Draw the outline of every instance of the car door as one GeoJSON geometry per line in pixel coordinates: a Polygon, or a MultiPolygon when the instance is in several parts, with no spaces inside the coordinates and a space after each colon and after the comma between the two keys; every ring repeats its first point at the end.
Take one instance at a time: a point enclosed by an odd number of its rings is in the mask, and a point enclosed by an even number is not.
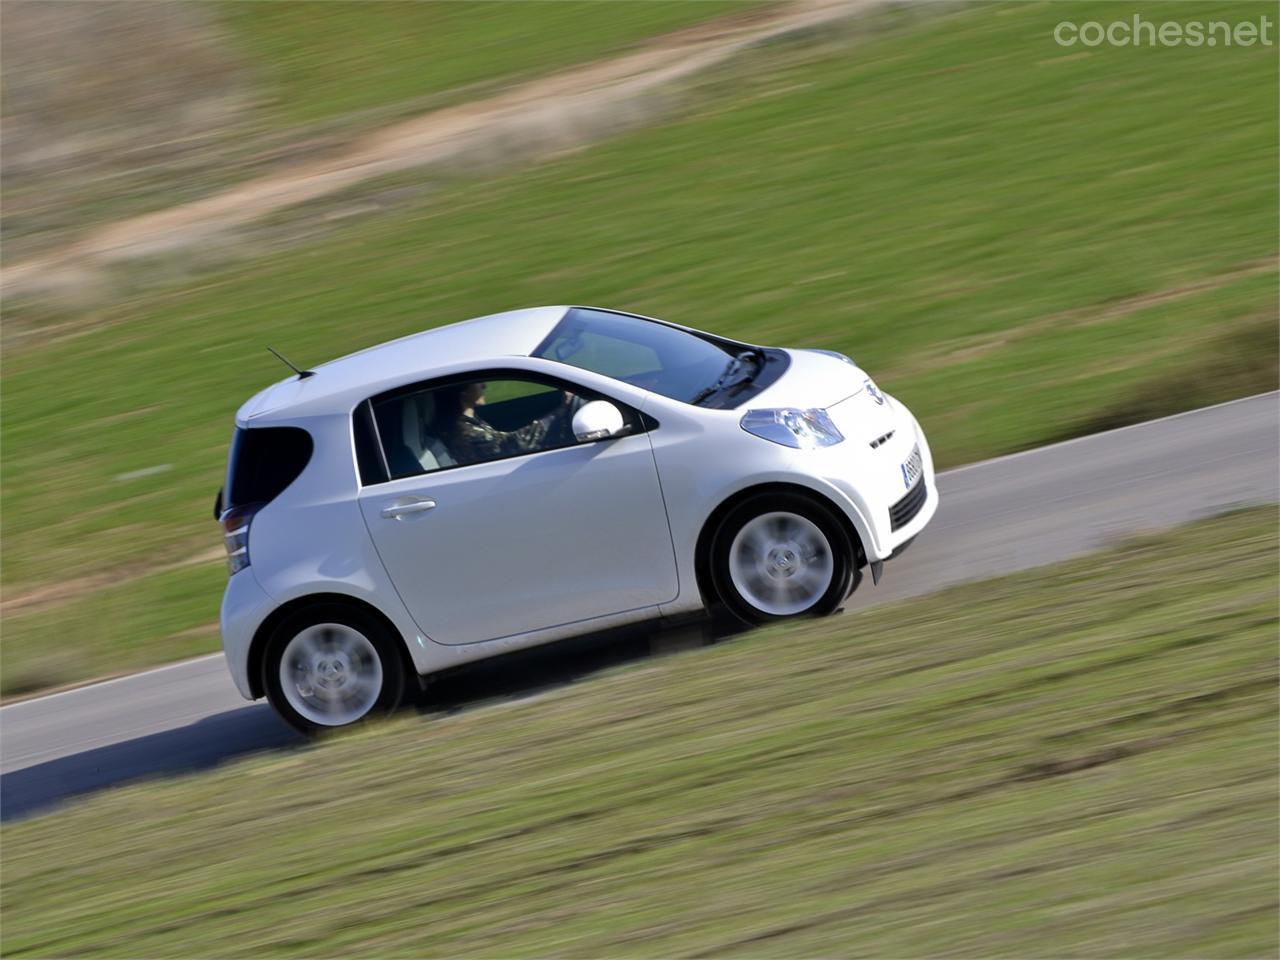
{"type": "Polygon", "coordinates": [[[589,398],[578,388],[536,375],[488,372],[467,378],[514,397],[487,409],[475,405],[472,418],[439,409],[459,384],[425,385],[408,405],[372,402],[390,480],[364,486],[359,499],[366,524],[393,584],[423,632],[438,644],[468,644],[632,611],[670,601],[678,593],[673,547],[649,439],[637,411],[623,410],[631,429],[627,435],[592,442],[576,443],[566,421],[554,429],[537,425],[555,421],[554,413],[538,413],[560,398],[562,388],[579,392],[575,405],[589,398]],[[476,431],[502,438],[495,444],[467,440],[476,431]],[[458,418],[466,428],[459,439],[458,418]]]}

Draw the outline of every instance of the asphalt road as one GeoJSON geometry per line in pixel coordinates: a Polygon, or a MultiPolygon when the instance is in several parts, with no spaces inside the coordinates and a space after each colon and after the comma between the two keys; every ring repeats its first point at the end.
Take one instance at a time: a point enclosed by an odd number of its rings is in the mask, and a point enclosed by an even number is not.
{"type": "MultiPolygon", "coordinates": [[[[1093,551],[1126,536],[1195,519],[1238,506],[1280,501],[1280,394],[1272,393],[955,469],[939,476],[942,504],[932,524],[906,554],[886,566],[884,579],[875,588],[867,577],[849,605],[851,609],[928,592],[953,583],[996,576],[1093,551]]],[[[234,691],[219,654],[0,708],[0,812],[5,820],[44,812],[65,799],[142,777],[170,776],[204,768],[252,751],[295,749],[303,744],[263,703],[248,704],[234,691]]],[[[425,713],[449,712],[536,693],[618,663],[703,642],[697,632],[665,630],[610,638],[609,642],[577,641],[494,661],[433,687],[425,713]]]]}

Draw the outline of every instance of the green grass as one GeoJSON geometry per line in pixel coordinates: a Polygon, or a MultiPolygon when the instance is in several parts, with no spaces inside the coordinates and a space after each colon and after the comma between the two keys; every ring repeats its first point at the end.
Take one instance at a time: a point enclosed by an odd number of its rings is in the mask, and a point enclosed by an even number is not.
{"type": "Polygon", "coordinates": [[[81,802],[55,816],[5,827],[3,952],[8,956],[1010,956],[1274,956],[1277,949],[1277,545],[1275,507],[1223,516],[1074,562],[845,617],[753,633],[741,639],[615,671],[533,702],[428,721],[408,717],[299,752],[262,756],[207,775],[125,788],[81,802]]]}
{"type": "Polygon", "coordinates": [[[226,573],[225,561],[196,563],[150,573],[123,574],[118,582],[95,583],[70,599],[55,599],[5,614],[4,626],[5,641],[2,688],[4,694],[15,696],[81,680],[132,672],[161,662],[200,655],[219,649],[217,622],[226,573]],[[65,638],[68,643],[51,643],[49,638],[65,638]]]}
{"type": "Polygon", "coordinates": [[[249,63],[271,116],[286,123],[307,124],[349,117],[363,111],[386,114],[431,97],[455,101],[476,89],[521,79],[616,52],[641,39],[757,6],[756,0],[640,0],[636,2],[415,2],[383,2],[373,9],[365,1],[316,3],[290,0],[265,4],[233,1],[217,4],[217,16],[249,63]]]}
{"type": "MultiPolygon", "coordinates": [[[[842,40],[780,43],[753,51],[688,94],[685,108],[669,122],[515,174],[446,183],[387,214],[331,232],[324,238],[70,319],[80,333],[6,354],[4,361],[4,584],[9,596],[68,578],[177,563],[218,542],[210,514],[236,406],[282,372],[266,343],[306,365],[434,324],[520,305],[563,302],[612,304],[769,344],[830,347],[848,351],[917,412],[944,467],[1093,429],[1276,386],[1278,92],[1276,48],[1061,50],[1050,38],[1065,9],[1079,21],[1110,17],[1111,5],[1019,4],[939,10],[928,18],[881,17],[842,40]],[[166,463],[172,470],[132,480],[116,478],[166,463]]],[[[166,632],[206,626],[212,604],[175,584],[154,596],[168,611],[147,629],[106,626],[100,649],[124,662],[158,662],[178,655],[166,632]]],[[[34,614],[6,628],[2,650],[39,674],[55,633],[34,614]]],[[[1255,18],[1255,5],[1182,3],[1125,8],[1151,18],[1255,18]]],[[[96,599],[88,596],[62,616],[91,622],[96,599]]]]}

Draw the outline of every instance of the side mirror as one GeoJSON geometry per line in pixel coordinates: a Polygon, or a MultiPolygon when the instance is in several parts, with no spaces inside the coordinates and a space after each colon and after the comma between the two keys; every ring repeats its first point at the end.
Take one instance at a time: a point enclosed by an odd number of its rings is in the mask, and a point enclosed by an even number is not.
{"type": "Polygon", "coordinates": [[[621,434],[624,428],[624,420],[618,408],[608,401],[599,400],[586,403],[573,415],[572,428],[574,435],[578,441],[585,442],[609,438],[621,434]]]}

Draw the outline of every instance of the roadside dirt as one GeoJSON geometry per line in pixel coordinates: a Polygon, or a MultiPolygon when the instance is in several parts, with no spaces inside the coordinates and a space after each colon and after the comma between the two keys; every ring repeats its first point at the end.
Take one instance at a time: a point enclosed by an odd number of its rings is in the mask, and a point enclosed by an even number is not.
{"type": "Polygon", "coordinates": [[[4,212],[0,232],[8,258],[14,261],[58,248],[96,223],[113,222],[139,210],[133,202],[173,203],[192,198],[191,187],[235,182],[234,145],[247,136],[253,117],[252,71],[223,32],[211,5],[169,0],[60,0],[6,0],[0,7],[0,81],[2,100],[4,212]]]}
{"type": "Polygon", "coordinates": [[[662,106],[659,90],[707,70],[744,49],[791,34],[802,33],[881,5],[887,0],[794,0],[781,6],[730,16],[665,36],[629,54],[564,71],[480,101],[434,111],[362,137],[335,156],[306,162],[248,181],[206,198],[109,224],[60,249],[6,267],[0,278],[0,292],[7,296],[73,294],[101,289],[104,271],[118,264],[190,249],[275,211],[336,193],[371,178],[411,168],[504,161],[528,162],[596,140],[650,119],[662,106]]]}

